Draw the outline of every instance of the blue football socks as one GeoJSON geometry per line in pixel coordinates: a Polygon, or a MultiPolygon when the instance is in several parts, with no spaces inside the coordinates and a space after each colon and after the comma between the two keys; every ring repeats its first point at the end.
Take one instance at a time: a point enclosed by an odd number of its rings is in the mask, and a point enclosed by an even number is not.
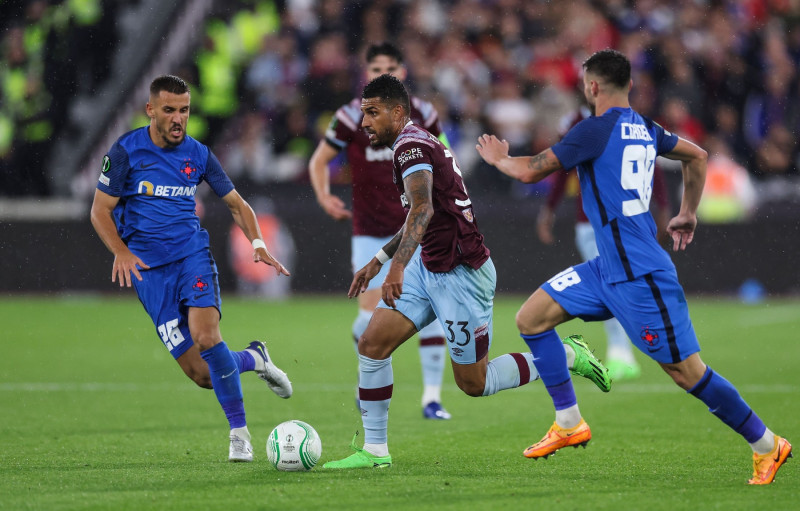
{"type": "Polygon", "coordinates": [[[767,427],[742,398],[736,388],[722,376],[714,372],[711,368],[707,367],[706,371],[699,381],[689,392],[708,406],[710,412],[716,416],[732,429],[743,436],[748,443],[753,443],[759,440],[764,434],[767,427]]]}
{"type": "Polygon", "coordinates": [[[211,348],[201,352],[201,357],[205,360],[209,367],[210,376],[215,394],[229,422],[231,429],[246,426],[245,413],[239,371],[237,361],[225,342],[220,342],[211,348]]]}
{"type": "Polygon", "coordinates": [[[566,353],[563,345],[555,330],[553,329],[541,333],[532,335],[520,334],[529,347],[533,356],[533,361],[540,377],[552,399],[556,410],[566,409],[577,404],[577,400],[575,394],[567,363],[566,353]]]}

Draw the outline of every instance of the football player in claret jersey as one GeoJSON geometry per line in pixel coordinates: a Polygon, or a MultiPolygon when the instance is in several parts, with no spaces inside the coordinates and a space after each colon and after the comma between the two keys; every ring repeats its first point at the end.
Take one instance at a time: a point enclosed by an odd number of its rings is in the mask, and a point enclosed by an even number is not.
{"type": "Polygon", "coordinates": [[[165,75],[152,80],[146,111],[151,120],[150,124],[122,135],[105,156],[91,211],[91,221],[101,240],[114,255],[111,280],[119,282],[120,287],[133,285],[161,340],[186,375],[202,388],[213,389],[230,425],[229,461],[252,461],[252,449],[246,421],[240,377],[241,373],[253,371],[280,397],[289,398],[293,388],[285,373],[273,363],[263,342],[253,341],[242,351],[232,352],[222,339],[219,327],[221,302],[217,268],[209,247],[209,237],[195,213],[195,192],[204,180],[229,208],[235,221],[254,246],[254,263],[262,262],[274,267],[278,274],[290,275],[287,269],[269,253],[263,241],[253,210],[237,192],[215,156],[206,146],[186,135],[186,126],[190,109],[190,92],[186,83],[178,77],[165,75]]]}
{"type": "MultiPolygon", "coordinates": [[[[378,249],[388,242],[403,224],[405,213],[400,203],[398,190],[392,181],[392,151],[390,147],[371,146],[366,134],[361,127],[361,99],[357,98],[336,110],[325,135],[309,161],[310,178],[318,203],[331,218],[338,220],[352,219],[351,262],[354,271],[364,266],[378,249]],[[352,176],[352,212],[346,209],[344,202],[330,191],[329,163],[344,149],[352,176]]],[[[436,320],[419,331],[419,353],[423,377],[422,414],[425,419],[445,420],[451,416],[441,405],[441,388],[446,358],[444,331],[436,320]]],[[[369,81],[383,74],[390,74],[403,81],[407,74],[401,52],[390,43],[372,44],[367,50],[365,77],[369,81]]],[[[359,310],[352,326],[352,337],[356,343],[365,329],[380,298],[380,283],[386,272],[386,268],[358,298],[359,310]]],[[[446,143],[435,108],[428,102],[412,96],[410,102],[412,121],[423,127],[446,143]]]]}
{"type": "MultiPolygon", "coordinates": [[[[351,299],[364,291],[386,263],[392,261],[381,286],[382,298],[358,344],[359,360],[359,394],[365,439],[363,449],[351,444],[355,453],[343,459],[326,463],[323,468],[340,469],[385,467],[393,464],[388,449],[388,412],[393,389],[391,353],[423,326],[438,318],[446,331],[455,382],[469,396],[488,396],[505,389],[516,388],[538,378],[531,354],[509,353],[488,361],[492,336],[492,311],[496,282],[495,269],[478,227],[476,217],[458,166],[451,153],[433,134],[411,122],[409,100],[406,90],[397,78],[386,73],[367,84],[362,95],[363,126],[373,147],[390,146],[393,151],[393,176],[400,192],[401,201],[408,213],[403,227],[365,266],[356,272],[349,291],[351,299]],[[414,255],[421,244],[421,256],[414,255]]],[[[607,373],[584,344],[569,347],[577,366],[587,367],[584,376],[594,380],[607,373]]],[[[608,381],[594,381],[600,386],[608,381]]]]}
{"type": "Polygon", "coordinates": [[[577,316],[589,322],[617,317],[636,346],[655,361],[682,388],[706,404],[711,412],[745,439],[753,449],[753,474],[749,484],[769,484],[792,450],[791,443],[770,431],[744,400],[734,386],[700,360],[698,342],[688,312],[685,296],[669,254],[658,244],[653,217],[647,213],[652,192],[655,158],[660,155],[682,162],[684,192],[679,213],[668,222],[667,230],[673,240],[673,250],[683,250],[692,241],[697,221],[696,213],[705,181],[707,152],[694,144],[672,134],[630,108],[628,97],[632,85],[630,61],[616,50],[602,50],[590,56],[584,64],[584,94],[594,115],[576,125],[559,143],[533,157],[509,157],[508,144],[492,135],[481,135],[477,148],[483,158],[502,172],[524,182],[537,182],[553,172],[578,166],[584,209],[596,234],[599,257],[567,269],[545,282],[523,305],[517,315],[517,326],[536,359],[536,366],[556,408],[556,420],[544,438],[524,451],[528,458],[546,457],[561,448],[589,441],[592,433],[580,414],[555,327],[577,316]]]}

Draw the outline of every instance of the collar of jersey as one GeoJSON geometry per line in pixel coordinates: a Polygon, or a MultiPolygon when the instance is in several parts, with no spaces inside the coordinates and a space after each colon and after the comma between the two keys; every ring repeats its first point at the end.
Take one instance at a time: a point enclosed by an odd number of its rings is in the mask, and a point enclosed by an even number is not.
{"type": "MultiPolygon", "coordinates": [[[[394,150],[394,148],[398,139],[399,139],[399,135],[392,144],[391,147],[392,150],[394,150]]],[[[414,123],[410,120],[404,125],[403,129],[414,123]]]]}

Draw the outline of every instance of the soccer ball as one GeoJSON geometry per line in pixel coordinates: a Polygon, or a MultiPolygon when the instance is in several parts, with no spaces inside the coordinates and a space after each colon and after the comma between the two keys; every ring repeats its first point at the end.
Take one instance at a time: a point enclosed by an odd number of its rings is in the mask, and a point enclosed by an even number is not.
{"type": "Polygon", "coordinates": [[[314,428],[305,422],[298,420],[292,420],[281,423],[274,428],[267,439],[266,448],[269,461],[277,469],[283,471],[307,471],[312,469],[317,463],[321,455],[322,449],[320,437],[314,428]]]}

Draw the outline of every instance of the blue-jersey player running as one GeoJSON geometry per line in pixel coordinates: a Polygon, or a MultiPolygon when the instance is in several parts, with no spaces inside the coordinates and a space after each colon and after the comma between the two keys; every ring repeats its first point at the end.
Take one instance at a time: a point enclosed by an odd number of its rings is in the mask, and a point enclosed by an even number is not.
{"type": "Polygon", "coordinates": [[[254,212],[236,190],[215,156],[206,146],[186,135],[186,126],[190,109],[190,92],[186,83],[178,77],[166,75],[152,81],[146,110],[151,124],[120,136],[105,157],[91,211],[91,221],[101,239],[114,256],[111,280],[122,286],[134,286],[141,302],[153,321],[160,339],[188,377],[201,387],[213,389],[230,425],[229,461],[252,461],[252,448],[246,422],[240,378],[242,372],[253,371],[281,398],[291,397],[292,388],[286,374],[273,363],[263,342],[253,340],[244,351],[231,352],[220,335],[220,293],[215,262],[210,251],[208,233],[201,227],[195,211],[195,194],[199,184],[204,180],[229,208],[236,223],[253,244],[255,261],[273,266],[279,274],[290,275],[285,267],[271,255],[264,244],[254,212]]]}
{"type": "Polygon", "coordinates": [[[694,144],[672,134],[631,109],[627,98],[632,85],[630,61],[614,49],[596,52],[584,64],[584,93],[594,115],[576,125],[559,143],[533,157],[509,157],[508,144],[492,135],[481,135],[477,149],[484,159],[502,172],[524,182],[537,182],[553,172],[578,166],[584,209],[596,234],[599,257],[564,270],[543,284],[523,305],[517,315],[517,326],[534,356],[536,367],[556,407],[556,420],[544,438],[524,451],[528,458],[546,457],[563,447],[584,444],[591,438],[590,429],[580,414],[567,368],[563,347],[553,328],[577,316],[589,322],[617,317],[637,347],[661,365],[677,384],[707,405],[712,413],[747,440],[753,450],[754,472],[749,484],[769,484],[791,452],[791,443],[769,430],[728,381],[703,363],[699,355],[699,345],[689,315],[685,297],[669,255],[656,241],[656,226],[648,211],[652,190],[655,158],[659,155],[681,161],[685,186],[680,211],[668,224],[674,250],[684,250],[692,240],[697,221],[695,216],[705,181],[707,153],[694,144]]]}

